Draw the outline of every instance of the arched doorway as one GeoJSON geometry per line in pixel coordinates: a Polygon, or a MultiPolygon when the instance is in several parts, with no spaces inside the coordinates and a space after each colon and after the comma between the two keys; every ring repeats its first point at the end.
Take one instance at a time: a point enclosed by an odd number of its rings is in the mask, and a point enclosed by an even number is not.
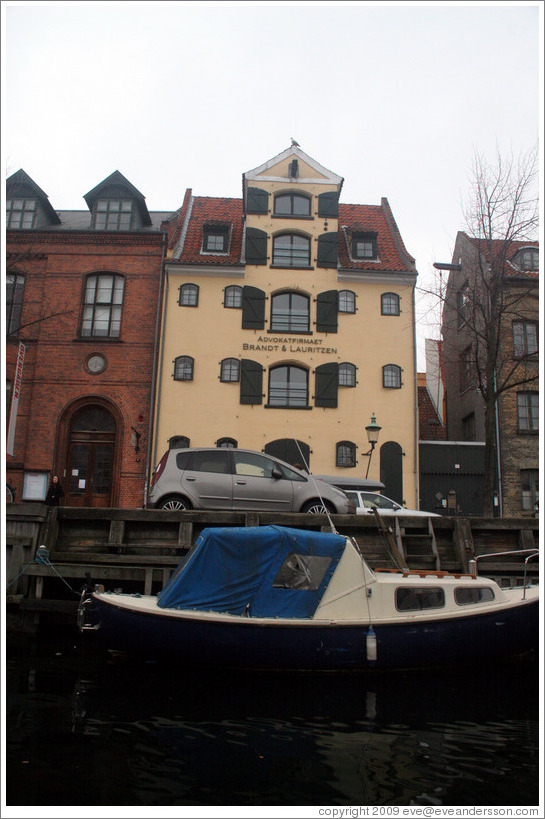
{"type": "Polygon", "coordinates": [[[267,443],[264,448],[265,453],[278,458],[298,468],[306,469],[307,465],[310,469],[310,448],[306,443],[289,438],[283,438],[267,443]]]}
{"type": "Polygon", "coordinates": [[[380,449],[380,480],[385,486],[384,494],[400,504],[403,504],[403,452],[401,446],[396,442],[390,441],[384,443],[380,449]]]}
{"type": "Polygon", "coordinates": [[[66,505],[79,507],[107,507],[112,505],[112,478],[115,455],[115,447],[117,427],[115,417],[102,405],[86,405],[72,416],[69,429],[65,500],[66,505]]]}

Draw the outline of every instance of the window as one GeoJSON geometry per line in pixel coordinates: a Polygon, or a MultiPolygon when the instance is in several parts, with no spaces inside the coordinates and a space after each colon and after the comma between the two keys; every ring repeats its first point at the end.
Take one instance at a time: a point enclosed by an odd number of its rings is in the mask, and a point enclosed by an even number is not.
{"type": "Polygon", "coordinates": [[[34,227],[35,219],[37,208],[37,199],[6,199],[6,229],[30,229],[34,227]]]}
{"type": "Polygon", "coordinates": [[[381,315],[387,315],[396,316],[400,315],[400,298],[398,294],[391,292],[381,294],[381,315]]]}
{"type": "Polygon", "coordinates": [[[469,301],[469,287],[467,281],[456,294],[456,298],[457,314],[458,318],[457,323],[459,328],[468,321],[469,301]]]}
{"type": "Polygon", "coordinates": [[[220,372],[220,382],[238,382],[240,377],[240,361],[235,358],[227,358],[222,360],[220,372]]]}
{"type": "Polygon", "coordinates": [[[215,445],[219,448],[238,448],[238,442],[234,439],[226,437],[224,438],[219,438],[215,445]]]}
{"type": "Polygon", "coordinates": [[[539,473],[538,469],[523,469],[521,473],[522,503],[522,509],[526,511],[537,512],[539,500],[539,473]]]}
{"type": "Polygon", "coordinates": [[[309,309],[309,298],[298,293],[290,292],[285,292],[273,296],[271,302],[271,330],[279,332],[297,332],[308,333],[310,320],[309,309]]]}
{"type": "Polygon", "coordinates": [[[529,247],[531,248],[526,248],[518,252],[514,260],[519,269],[526,271],[539,271],[539,250],[535,247],[529,247]]]}
{"type": "Polygon", "coordinates": [[[356,297],[354,291],[343,290],[339,291],[338,302],[338,308],[339,312],[352,313],[352,314],[356,312],[356,297]]]}
{"type": "Polygon", "coordinates": [[[109,274],[100,274],[87,277],[84,305],[81,336],[86,337],[102,337],[117,338],[120,334],[120,329],[124,289],[124,279],[121,275],[109,274]]]}
{"type": "Polygon", "coordinates": [[[179,306],[189,306],[194,307],[198,306],[199,290],[199,286],[195,284],[185,284],[180,286],[179,291],[179,306]]]}
{"type": "Polygon", "coordinates": [[[343,441],[336,444],[336,467],[356,467],[356,446],[354,443],[347,441],[343,441]]]}
{"type": "Polygon", "coordinates": [[[234,464],[234,470],[236,475],[242,475],[265,478],[273,478],[273,471],[277,470],[277,465],[275,461],[257,453],[241,452],[237,452],[233,454],[234,464]]]}
{"type": "Polygon", "coordinates": [[[281,588],[313,591],[318,590],[331,563],[333,558],[326,556],[306,555],[291,553],[285,560],[278,572],[273,582],[273,588],[281,588]]]}
{"type": "Polygon", "coordinates": [[[383,366],[383,388],[399,389],[402,386],[401,377],[401,367],[393,364],[383,366]]]}
{"type": "Polygon", "coordinates": [[[273,240],[273,265],[288,267],[310,267],[310,238],[295,234],[282,234],[277,236],[273,240]]]}
{"type": "Polygon", "coordinates": [[[224,291],[224,308],[242,308],[242,302],[243,290],[242,286],[232,285],[226,287],[224,291]]]}
{"type": "Polygon", "coordinates": [[[274,214],[278,216],[310,216],[310,211],[311,201],[309,197],[295,193],[290,193],[286,194],[278,194],[274,200],[274,214]]]}
{"type": "Polygon", "coordinates": [[[6,278],[6,327],[7,335],[17,332],[20,326],[25,280],[23,275],[7,273],[6,278]]]}
{"type": "Polygon", "coordinates": [[[99,230],[130,230],[132,222],[133,206],[132,200],[126,200],[106,199],[97,201],[95,220],[95,228],[99,230]]]}
{"type": "Polygon", "coordinates": [[[339,386],[348,387],[356,387],[356,366],[350,363],[345,363],[339,364],[339,386]]]}
{"type": "Polygon", "coordinates": [[[522,358],[536,355],[538,351],[538,332],[537,323],[532,321],[513,321],[513,336],[514,358],[522,358]]]}
{"type": "Polygon", "coordinates": [[[174,436],[169,439],[169,449],[178,449],[189,448],[190,444],[190,440],[187,436],[183,436],[174,436]]]}
{"type": "Polygon", "coordinates": [[[537,432],[539,429],[539,392],[518,392],[517,397],[518,432],[537,432]]]}
{"type": "Polygon", "coordinates": [[[405,587],[396,589],[396,608],[400,611],[415,611],[433,608],[439,608],[445,605],[444,591],[439,587],[433,587],[425,589],[416,587],[405,587]]]}
{"type": "Polygon", "coordinates": [[[470,346],[461,352],[459,363],[460,392],[463,392],[469,389],[473,383],[473,370],[472,351],[470,346]]]}
{"type": "Polygon", "coordinates": [[[462,440],[467,441],[476,441],[476,435],[475,414],[471,413],[463,418],[462,419],[462,440]]]}
{"type": "Polygon", "coordinates": [[[377,234],[374,232],[354,232],[352,235],[352,256],[356,259],[377,259],[377,234]]]}
{"type": "Polygon", "coordinates": [[[308,371],[302,368],[292,365],[275,367],[271,369],[269,377],[269,406],[290,407],[304,407],[308,406],[308,371]]]}
{"type": "Polygon", "coordinates": [[[209,253],[225,253],[228,249],[228,244],[229,230],[228,226],[215,226],[205,225],[203,231],[203,242],[202,251],[209,253]]]}
{"type": "Polygon", "coordinates": [[[231,474],[231,465],[229,453],[212,450],[197,451],[192,454],[186,469],[192,471],[217,473],[218,474],[231,474]]]}
{"type": "Polygon", "coordinates": [[[174,380],[191,381],[193,380],[194,364],[194,359],[189,356],[180,356],[175,359],[174,365],[174,380]]]}
{"type": "Polygon", "coordinates": [[[494,600],[494,591],[488,587],[459,587],[454,589],[454,595],[456,604],[461,606],[484,602],[488,602],[494,600]]]}

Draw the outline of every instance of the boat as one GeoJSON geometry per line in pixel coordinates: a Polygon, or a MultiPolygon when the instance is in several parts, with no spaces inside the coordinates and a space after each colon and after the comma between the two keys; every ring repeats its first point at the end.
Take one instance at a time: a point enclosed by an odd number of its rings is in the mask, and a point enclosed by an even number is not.
{"type": "Polygon", "coordinates": [[[500,587],[494,580],[478,575],[407,569],[372,570],[353,539],[336,533],[269,525],[252,527],[211,527],[203,530],[196,542],[157,596],[105,591],[101,585],[82,593],[78,614],[80,631],[93,631],[107,648],[134,653],[144,658],[162,657],[188,665],[232,668],[324,670],[328,671],[406,669],[486,663],[538,650],[538,586],[500,587]]]}

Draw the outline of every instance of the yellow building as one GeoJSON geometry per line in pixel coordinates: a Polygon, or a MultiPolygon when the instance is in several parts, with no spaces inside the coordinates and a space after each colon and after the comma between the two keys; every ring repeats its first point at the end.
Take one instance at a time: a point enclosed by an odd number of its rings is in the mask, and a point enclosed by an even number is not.
{"type": "Polygon", "coordinates": [[[169,251],[166,263],[161,344],[159,354],[153,464],[172,446],[234,446],[268,452],[295,465],[307,465],[314,474],[366,477],[383,480],[389,496],[412,507],[418,506],[417,405],[414,296],[416,273],[414,259],[407,253],[386,198],[374,206],[339,203],[343,180],[294,145],[261,166],[243,174],[243,199],[196,197],[188,189],[182,206],[169,222],[169,251]],[[382,432],[369,466],[367,429],[373,414],[382,432]]]}

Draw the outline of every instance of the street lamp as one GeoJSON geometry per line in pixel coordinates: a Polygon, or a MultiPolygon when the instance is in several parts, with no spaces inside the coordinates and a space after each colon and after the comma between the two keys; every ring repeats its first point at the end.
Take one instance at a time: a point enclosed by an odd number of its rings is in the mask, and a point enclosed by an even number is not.
{"type": "Polygon", "coordinates": [[[369,458],[367,467],[366,478],[368,477],[369,470],[373,451],[378,440],[379,434],[382,428],[377,423],[374,413],[373,413],[369,424],[365,427],[370,447],[369,451],[363,454],[364,456],[369,458]]]}

